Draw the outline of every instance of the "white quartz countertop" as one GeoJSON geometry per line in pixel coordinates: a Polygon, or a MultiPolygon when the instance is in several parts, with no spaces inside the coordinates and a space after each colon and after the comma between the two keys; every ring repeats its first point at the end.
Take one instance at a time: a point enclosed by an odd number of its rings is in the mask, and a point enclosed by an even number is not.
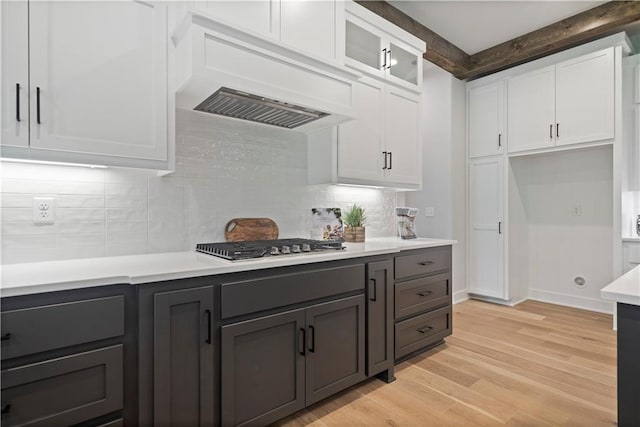
{"type": "Polygon", "coordinates": [[[407,250],[449,245],[457,242],[452,240],[422,238],[410,240],[402,240],[398,238],[372,238],[363,243],[346,243],[346,250],[253,259],[251,260],[229,261],[194,251],[80,259],[58,261],[2,265],[1,270],[0,295],[4,297],[117,284],[141,284],[161,281],[222,274],[353,258],[394,253],[407,250]]]}
{"type": "Polygon", "coordinates": [[[636,305],[640,306],[640,266],[636,266],[636,267],[612,282],[601,290],[601,296],[603,299],[622,303],[636,305]]]}

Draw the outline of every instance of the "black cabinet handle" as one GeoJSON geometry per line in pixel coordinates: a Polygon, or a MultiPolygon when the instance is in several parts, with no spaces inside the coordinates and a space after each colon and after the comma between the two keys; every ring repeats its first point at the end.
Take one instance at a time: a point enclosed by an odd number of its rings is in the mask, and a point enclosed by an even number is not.
{"type": "Polygon", "coordinates": [[[502,222],[499,222],[498,225],[498,233],[501,234],[502,234],[501,226],[502,222]]]}
{"type": "Polygon", "coordinates": [[[310,325],[309,327],[310,333],[311,343],[309,349],[310,352],[313,353],[315,352],[315,330],[314,326],[310,325]]]}
{"type": "Polygon", "coordinates": [[[427,291],[419,292],[417,295],[424,297],[432,294],[433,292],[429,290],[427,291]]]}
{"type": "Polygon", "coordinates": [[[417,329],[417,332],[424,334],[425,333],[428,331],[433,329],[434,328],[430,326],[426,326],[419,329],[417,329]]]}
{"type": "Polygon", "coordinates": [[[388,152],[389,158],[389,165],[388,169],[391,170],[392,168],[392,152],[388,152]]]}
{"type": "Polygon", "coordinates": [[[550,124],[549,136],[551,140],[552,138],[553,140],[553,124],[550,124]]]}
{"type": "Polygon", "coordinates": [[[5,415],[5,414],[9,414],[11,408],[11,404],[5,404],[0,411],[0,414],[5,415]]]}
{"type": "Polygon", "coordinates": [[[305,328],[301,328],[299,329],[298,340],[298,344],[299,354],[305,357],[306,353],[306,330],[305,328]],[[300,339],[300,334],[302,334],[302,336],[300,339]]]}
{"type": "Polygon", "coordinates": [[[432,261],[425,261],[417,263],[422,266],[426,266],[431,265],[435,262],[432,261]]]}
{"type": "Polygon", "coordinates": [[[4,334],[0,337],[0,341],[6,341],[10,339],[11,337],[11,333],[6,333],[4,334]]]}
{"type": "Polygon", "coordinates": [[[20,84],[18,83],[16,83],[16,121],[20,122],[21,121],[20,114],[20,84]]]}
{"type": "Polygon", "coordinates": [[[207,336],[206,343],[208,344],[212,344],[212,314],[211,310],[208,309],[204,311],[207,317],[207,336]]]}
{"type": "Polygon", "coordinates": [[[376,301],[376,279],[370,279],[369,282],[369,289],[368,293],[369,295],[369,299],[372,301],[376,301]]]}
{"type": "Polygon", "coordinates": [[[392,66],[392,51],[390,50],[388,51],[389,59],[387,68],[390,69],[392,66]]]}
{"type": "Polygon", "coordinates": [[[557,123],[556,126],[556,137],[559,138],[559,123],[557,123]]]}
{"type": "Polygon", "coordinates": [[[38,86],[36,89],[36,116],[37,124],[41,124],[41,117],[40,113],[41,109],[40,100],[40,89],[38,86]]]}
{"type": "Polygon", "coordinates": [[[383,63],[381,68],[383,69],[387,68],[387,49],[385,48],[381,51],[383,51],[384,63],[383,63]]]}
{"type": "Polygon", "coordinates": [[[384,165],[382,169],[384,170],[388,169],[387,162],[387,153],[388,153],[387,151],[383,151],[382,153],[384,157],[384,165]]]}
{"type": "Polygon", "coordinates": [[[501,138],[501,134],[499,134],[498,137],[498,147],[502,147],[501,138]]]}

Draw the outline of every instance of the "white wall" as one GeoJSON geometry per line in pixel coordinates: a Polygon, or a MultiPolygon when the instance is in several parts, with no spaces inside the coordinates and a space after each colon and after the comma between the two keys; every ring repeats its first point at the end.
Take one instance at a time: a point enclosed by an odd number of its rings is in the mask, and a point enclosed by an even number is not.
{"type": "Polygon", "coordinates": [[[406,205],[419,208],[419,214],[416,220],[416,229],[419,237],[445,238],[459,240],[453,248],[453,283],[454,297],[456,301],[466,298],[466,145],[465,141],[466,87],[465,83],[456,79],[449,73],[427,61],[423,61],[422,119],[423,139],[423,190],[406,193],[406,205]],[[434,217],[425,217],[425,207],[434,207],[434,217]]]}
{"type": "MultiPolygon", "coordinates": [[[[529,261],[528,268],[529,296],[534,299],[600,311],[611,312],[613,305],[600,299],[600,289],[613,280],[613,255],[610,247],[613,237],[613,185],[612,151],[610,146],[573,150],[523,158],[511,163],[516,176],[515,181],[524,209],[518,216],[526,215],[528,244],[524,241],[520,243],[528,253],[529,261]],[[577,287],[573,279],[578,276],[585,278],[586,286],[577,287]],[[576,216],[573,210],[581,207],[581,216],[576,216]]],[[[510,256],[517,256],[519,249],[516,242],[512,242],[509,248],[510,256]]]]}
{"type": "Polygon", "coordinates": [[[224,241],[224,224],[233,217],[272,217],[279,226],[281,237],[309,237],[311,207],[346,207],[354,202],[364,205],[368,213],[367,237],[394,236],[396,231],[394,207],[404,203],[404,194],[374,189],[307,184],[307,143],[305,134],[192,112],[179,110],[177,114],[176,173],[160,178],[153,172],[112,168],[106,169],[38,165],[0,162],[0,213],[2,264],[10,263],[192,250],[198,242],[224,241]],[[56,198],[57,222],[52,225],[35,225],[32,221],[32,200],[36,195],[56,198]]]}

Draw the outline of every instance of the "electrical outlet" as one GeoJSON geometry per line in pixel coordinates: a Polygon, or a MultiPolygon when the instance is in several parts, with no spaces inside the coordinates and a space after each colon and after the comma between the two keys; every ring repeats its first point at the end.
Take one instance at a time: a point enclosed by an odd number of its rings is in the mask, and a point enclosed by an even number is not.
{"type": "Polygon", "coordinates": [[[55,223],[55,199],[51,197],[33,197],[33,222],[39,224],[51,224],[55,223]]]}
{"type": "Polygon", "coordinates": [[[432,207],[426,207],[425,210],[425,216],[428,217],[433,217],[434,215],[434,208],[432,207]]]}
{"type": "Polygon", "coordinates": [[[580,205],[574,205],[572,209],[572,216],[582,216],[582,206],[580,205]]]}

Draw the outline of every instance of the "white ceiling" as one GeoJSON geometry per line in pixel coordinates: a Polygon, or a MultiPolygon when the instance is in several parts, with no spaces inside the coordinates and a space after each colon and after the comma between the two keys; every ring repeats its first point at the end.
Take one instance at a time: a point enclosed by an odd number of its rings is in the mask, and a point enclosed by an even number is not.
{"type": "Polygon", "coordinates": [[[433,1],[416,0],[412,1],[390,1],[388,2],[470,55],[589,9],[607,2],[603,1],[498,1],[433,1]]]}

